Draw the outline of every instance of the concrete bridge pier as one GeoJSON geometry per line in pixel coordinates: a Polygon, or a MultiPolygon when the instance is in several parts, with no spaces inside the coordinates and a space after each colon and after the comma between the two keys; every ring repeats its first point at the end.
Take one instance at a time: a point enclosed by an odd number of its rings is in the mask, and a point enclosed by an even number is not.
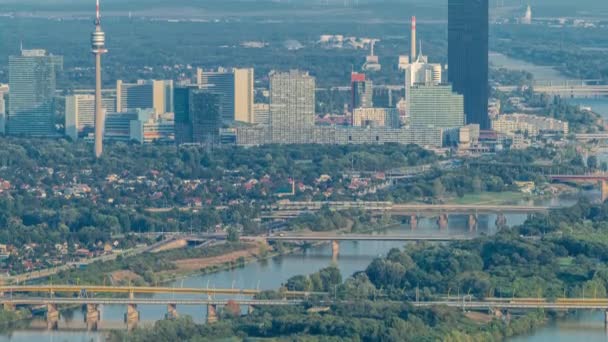
{"type": "Polygon", "coordinates": [[[127,325],[128,330],[130,330],[134,328],[138,323],[140,319],[140,314],[138,310],[137,309],[137,305],[135,304],[128,304],[127,307],[127,311],[125,315],[125,322],[127,325]]]}
{"type": "Polygon", "coordinates": [[[497,216],[495,224],[498,229],[506,228],[507,226],[507,221],[506,216],[502,213],[498,213],[497,216]]]}
{"type": "Polygon", "coordinates": [[[248,305],[247,311],[248,315],[251,315],[254,311],[254,306],[252,305],[248,305]]]}
{"type": "Polygon", "coordinates": [[[475,214],[470,214],[468,220],[468,224],[469,232],[473,232],[477,231],[478,225],[478,216],[475,214]]]}
{"type": "Polygon", "coordinates": [[[208,324],[215,323],[218,321],[217,309],[217,305],[213,304],[208,304],[207,307],[207,322],[208,324]]]}
{"type": "Polygon", "coordinates": [[[46,315],[47,325],[48,330],[57,330],[58,328],[58,324],[60,317],[60,315],[57,304],[47,304],[47,311],[46,315]]]}
{"type": "Polygon", "coordinates": [[[448,220],[448,215],[446,214],[440,214],[437,221],[438,225],[440,230],[447,230],[448,228],[449,221],[448,220]]]}
{"type": "Polygon", "coordinates": [[[332,259],[337,259],[339,255],[340,246],[338,241],[336,240],[332,240],[332,259]]]}
{"type": "Polygon", "coordinates": [[[99,327],[99,323],[101,319],[101,314],[100,312],[97,304],[87,304],[86,307],[85,322],[87,325],[87,329],[90,331],[97,331],[99,327]]]}
{"type": "Polygon", "coordinates": [[[411,215],[410,218],[410,227],[411,231],[413,231],[417,230],[418,223],[418,219],[417,215],[411,215]]]}
{"type": "Polygon", "coordinates": [[[177,309],[177,305],[175,304],[168,304],[167,307],[166,319],[175,319],[179,318],[179,315],[177,309]]]}

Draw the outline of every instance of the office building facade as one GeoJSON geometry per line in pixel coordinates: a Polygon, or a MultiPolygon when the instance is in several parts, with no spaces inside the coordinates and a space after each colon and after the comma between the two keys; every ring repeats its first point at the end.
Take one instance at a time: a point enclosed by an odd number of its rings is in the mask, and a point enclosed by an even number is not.
{"type": "Polygon", "coordinates": [[[7,134],[12,135],[20,135],[46,137],[59,135],[55,127],[54,113],[55,109],[55,96],[58,73],[63,69],[63,57],[46,54],[46,50],[23,50],[21,56],[9,56],[9,83],[10,87],[9,100],[9,109],[7,121],[7,134]]]}
{"type": "Polygon", "coordinates": [[[252,123],[254,122],[254,69],[250,68],[237,69],[239,68],[229,69],[220,68],[216,71],[203,71],[200,67],[197,71],[197,85],[210,92],[216,93],[222,96],[222,120],[226,122],[237,121],[252,123]]]}
{"type": "Polygon", "coordinates": [[[306,143],[311,140],[310,134],[315,122],[315,78],[311,76],[306,72],[295,70],[287,72],[270,72],[270,121],[272,141],[276,143],[291,144],[306,143]]]}
{"type": "Polygon", "coordinates": [[[174,86],[172,80],[139,80],[135,83],[128,83],[118,80],[116,84],[116,103],[117,111],[124,112],[138,108],[141,109],[153,108],[155,113],[160,114],[169,112],[173,112],[173,90],[174,86]]]}
{"type": "MultiPolygon", "coordinates": [[[[95,96],[92,94],[73,94],[65,97],[65,134],[75,141],[80,137],[82,137],[94,131],[95,119],[95,96]]],[[[102,104],[103,110],[107,113],[112,113],[117,112],[116,107],[116,98],[113,96],[108,97],[104,96],[102,99],[102,104]]]]}
{"type": "Polygon", "coordinates": [[[183,88],[176,88],[174,97],[175,101],[175,130],[176,134],[175,139],[178,144],[203,144],[210,145],[219,144],[220,140],[220,130],[223,126],[222,112],[222,96],[220,94],[196,87],[187,87],[183,88]]]}
{"type": "Polygon", "coordinates": [[[125,112],[109,113],[106,116],[104,131],[104,139],[110,141],[137,142],[141,144],[159,142],[173,142],[175,139],[175,132],[173,119],[173,115],[167,113],[163,114],[156,114],[153,108],[146,109],[133,109],[125,112]]]}
{"type": "Polygon", "coordinates": [[[489,7],[488,0],[448,0],[448,80],[453,86],[454,91],[464,96],[464,102],[467,124],[479,124],[482,130],[490,128],[490,121],[488,115],[488,84],[489,44],[489,7]]]}
{"type": "Polygon", "coordinates": [[[420,85],[415,85],[410,90],[411,94],[409,107],[410,113],[410,127],[417,127],[454,128],[463,126],[465,123],[464,104],[464,100],[462,95],[454,93],[450,85],[440,85],[436,86],[420,85]]]}

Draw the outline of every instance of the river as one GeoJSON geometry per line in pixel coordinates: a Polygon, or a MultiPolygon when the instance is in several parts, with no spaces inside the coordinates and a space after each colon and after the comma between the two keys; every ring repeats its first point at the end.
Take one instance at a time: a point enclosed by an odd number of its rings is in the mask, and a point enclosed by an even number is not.
{"type": "MultiPolygon", "coordinates": [[[[276,289],[293,275],[313,273],[332,264],[332,251],[330,245],[322,245],[303,251],[262,261],[256,261],[239,268],[211,274],[190,276],[170,284],[176,287],[203,287],[276,289]]],[[[584,338],[586,342],[607,341],[603,328],[603,313],[583,313],[559,322],[552,323],[529,335],[511,339],[512,342],[570,341],[584,338]]],[[[63,316],[59,324],[60,330],[51,332],[31,328],[13,331],[7,334],[0,334],[0,342],[32,342],[55,341],[77,342],[104,341],[103,333],[79,331],[66,331],[61,328],[73,325],[82,325],[84,318],[82,312],[77,310],[63,316]]],[[[391,248],[404,247],[402,242],[380,242],[362,241],[360,242],[341,242],[337,264],[344,278],[364,269],[376,257],[385,255],[391,248]]],[[[498,54],[491,54],[491,61],[495,66],[530,71],[537,79],[558,81],[568,79],[551,67],[541,67],[498,54]]],[[[101,308],[102,317],[101,325],[120,327],[125,309],[121,306],[106,306],[101,308]]],[[[166,311],[165,306],[147,306],[140,308],[142,324],[151,324],[155,321],[163,318],[166,311]]],[[[588,106],[608,119],[608,99],[573,99],[572,103],[588,106]]],[[[468,232],[465,216],[450,218],[448,234],[463,234],[468,232]]],[[[178,307],[180,315],[191,315],[196,322],[203,322],[206,317],[206,308],[178,307]]],[[[492,234],[496,231],[494,215],[485,215],[480,217],[479,233],[492,234]]],[[[551,199],[534,202],[538,205],[566,206],[574,203],[574,199],[551,199]]],[[[430,219],[424,219],[419,222],[418,232],[437,232],[436,223],[430,219]]],[[[510,225],[520,224],[526,219],[526,215],[506,215],[510,225]]],[[[410,229],[403,226],[387,230],[385,234],[406,234],[410,229]]],[[[35,319],[32,325],[42,326],[45,322],[35,319]]]]}
{"type": "MultiPolygon", "coordinates": [[[[288,255],[275,257],[269,260],[252,262],[243,267],[206,275],[195,275],[173,282],[170,286],[181,287],[203,287],[276,289],[293,275],[310,274],[333,264],[331,246],[326,244],[288,255]]],[[[75,325],[83,326],[84,317],[80,309],[64,316],[59,324],[59,331],[34,330],[33,326],[44,326],[42,319],[33,320],[31,328],[13,331],[9,334],[0,335],[0,342],[65,341],[70,342],[103,341],[103,333],[94,333],[82,331],[67,331],[61,329],[75,325]]],[[[360,242],[341,242],[337,264],[344,278],[365,269],[374,258],[385,255],[390,249],[403,247],[403,242],[382,242],[362,241],[360,242]]],[[[102,317],[101,325],[123,327],[122,323],[125,307],[119,306],[106,306],[101,308],[102,317]]],[[[151,324],[155,321],[163,318],[166,311],[165,306],[140,306],[142,324],[151,324]]],[[[455,234],[459,235],[468,233],[466,216],[450,216],[449,229],[445,234],[455,234]]],[[[481,215],[477,234],[492,234],[496,232],[495,215],[481,215]]],[[[180,315],[191,315],[196,322],[203,322],[206,317],[206,307],[177,307],[180,315]]],[[[552,199],[519,202],[522,204],[529,204],[553,206],[569,206],[576,201],[572,198],[552,199]]],[[[437,226],[433,219],[421,219],[417,233],[437,233],[437,226]]],[[[411,231],[405,225],[389,229],[379,234],[406,234],[411,231]]],[[[509,225],[521,224],[526,219],[526,215],[506,215],[509,225]]]]}
{"type": "MultiPolygon", "coordinates": [[[[546,326],[528,335],[510,339],[510,342],[543,342],[548,341],[555,342],[578,341],[593,342],[608,341],[608,335],[605,330],[603,312],[581,312],[564,320],[553,322],[546,326]]],[[[535,80],[562,81],[570,80],[565,76],[555,69],[551,67],[535,65],[525,61],[514,59],[498,53],[491,53],[490,58],[492,64],[497,67],[501,67],[514,70],[523,70],[529,72],[533,75],[535,80]]],[[[598,97],[596,98],[575,98],[568,100],[571,104],[588,107],[593,111],[601,116],[604,120],[608,120],[608,97],[598,97]]],[[[602,159],[607,160],[608,156],[602,155],[602,159]]]]}

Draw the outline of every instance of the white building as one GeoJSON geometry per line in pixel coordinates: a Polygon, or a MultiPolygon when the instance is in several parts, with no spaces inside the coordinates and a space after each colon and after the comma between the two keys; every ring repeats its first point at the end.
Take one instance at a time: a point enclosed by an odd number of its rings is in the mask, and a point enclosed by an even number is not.
{"type": "Polygon", "coordinates": [[[500,133],[506,134],[521,133],[525,133],[529,136],[536,136],[543,132],[555,132],[565,134],[569,134],[569,126],[568,122],[563,121],[547,117],[524,114],[510,114],[508,115],[501,115],[492,121],[492,129],[500,133]]]}
{"type": "MultiPolygon", "coordinates": [[[[92,94],[73,94],[65,97],[65,134],[75,141],[79,138],[94,130],[95,118],[95,96],[92,94]]],[[[114,96],[104,96],[102,99],[102,108],[107,113],[112,112],[116,112],[116,100],[114,96]]]]}

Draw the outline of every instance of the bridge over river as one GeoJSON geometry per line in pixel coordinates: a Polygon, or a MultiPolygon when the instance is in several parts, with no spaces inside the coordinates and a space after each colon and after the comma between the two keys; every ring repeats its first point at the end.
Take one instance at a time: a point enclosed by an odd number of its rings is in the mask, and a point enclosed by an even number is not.
{"type": "Polygon", "coordinates": [[[229,305],[243,306],[251,310],[257,306],[271,306],[298,305],[302,303],[304,298],[314,295],[328,295],[323,292],[289,291],[279,291],[280,299],[254,299],[253,296],[262,293],[262,290],[250,289],[180,288],[166,287],[98,286],[57,285],[34,285],[30,286],[0,286],[1,293],[0,303],[5,310],[15,310],[18,306],[43,307],[46,311],[47,328],[51,330],[58,329],[60,317],[59,306],[81,306],[86,308],[85,321],[88,330],[98,330],[101,319],[100,305],[126,305],[126,311],[124,321],[128,328],[134,328],[140,320],[139,305],[167,305],[166,318],[178,318],[177,306],[198,306],[207,307],[207,321],[211,323],[218,320],[217,307],[229,305]],[[161,294],[182,295],[171,299],[149,297],[154,294],[161,294]],[[121,294],[125,297],[107,296],[121,294]],[[215,295],[222,295],[224,298],[215,298],[215,295]],[[48,294],[41,298],[40,294],[48,294]],[[135,297],[141,294],[145,297],[135,297]]]}

